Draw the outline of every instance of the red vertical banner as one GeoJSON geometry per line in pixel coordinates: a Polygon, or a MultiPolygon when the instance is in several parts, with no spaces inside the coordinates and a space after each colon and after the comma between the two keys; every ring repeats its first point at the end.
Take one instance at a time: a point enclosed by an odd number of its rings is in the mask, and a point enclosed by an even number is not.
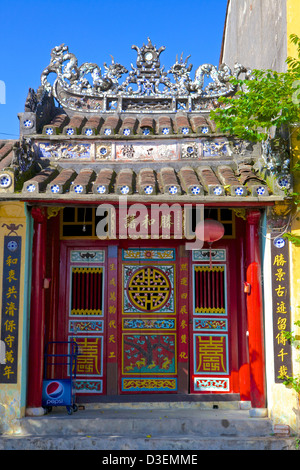
{"type": "Polygon", "coordinates": [[[108,246],[108,257],[107,268],[108,272],[107,279],[107,313],[106,317],[107,327],[107,362],[113,363],[117,362],[117,298],[117,282],[118,278],[117,273],[117,246],[108,246]]]}
{"type": "Polygon", "coordinates": [[[189,297],[188,293],[189,277],[189,259],[184,247],[179,247],[178,274],[178,284],[177,307],[178,336],[178,362],[188,363],[189,347],[189,313],[189,297]]]}

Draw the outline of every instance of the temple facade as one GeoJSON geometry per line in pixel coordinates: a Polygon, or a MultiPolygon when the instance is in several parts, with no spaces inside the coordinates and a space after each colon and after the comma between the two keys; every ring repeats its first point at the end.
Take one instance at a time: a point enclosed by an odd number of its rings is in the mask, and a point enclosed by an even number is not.
{"type": "MultiPolygon", "coordinates": [[[[218,97],[234,95],[236,91],[229,80],[232,76],[251,78],[251,70],[237,63],[233,69],[224,63],[218,67],[208,64],[196,66],[194,73],[188,58],[180,57],[167,72],[160,63],[165,46],[157,48],[149,39],[141,46],[132,46],[137,59],[130,69],[114,61],[101,67],[94,63],[78,64],[76,56],[63,44],[52,49],[49,64],[41,74],[41,85],[37,91],[30,88],[23,112],[18,115],[20,122],[20,140],[0,142],[0,221],[1,323],[0,400],[6,410],[1,413],[17,417],[45,412],[45,382],[74,379],[77,403],[130,400],[200,400],[214,402],[231,401],[264,412],[268,407],[266,369],[264,312],[269,300],[273,299],[273,322],[284,316],[289,325],[289,248],[281,229],[288,224],[288,195],[292,188],[287,150],[243,141],[219,133],[209,112],[219,106],[218,97]],[[48,364],[47,358],[56,354],[69,355],[74,342],[78,351],[75,365],[48,364]],[[263,284],[266,270],[272,278],[267,294],[263,284]],[[278,172],[268,172],[271,159],[276,157],[278,172]],[[266,249],[266,234],[273,240],[266,249]]],[[[289,345],[281,355],[274,335],[273,346],[276,350],[272,381],[279,382],[280,370],[292,370],[289,345]]]]}

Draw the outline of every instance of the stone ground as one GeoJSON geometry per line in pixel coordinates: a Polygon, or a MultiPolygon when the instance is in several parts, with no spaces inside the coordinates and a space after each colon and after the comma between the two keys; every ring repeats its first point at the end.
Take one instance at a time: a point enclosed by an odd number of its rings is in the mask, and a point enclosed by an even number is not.
{"type": "Polygon", "coordinates": [[[214,450],[297,450],[297,436],[287,436],[275,434],[271,420],[267,418],[255,417],[250,416],[249,410],[231,409],[203,409],[193,406],[174,404],[159,406],[155,404],[144,404],[140,407],[112,405],[104,405],[95,409],[87,407],[69,415],[64,407],[56,407],[49,413],[43,416],[22,418],[16,425],[13,434],[5,433],[0,436],[0,450],[84,450],[113,451],[173,451],[171,452],[214,450]]]}

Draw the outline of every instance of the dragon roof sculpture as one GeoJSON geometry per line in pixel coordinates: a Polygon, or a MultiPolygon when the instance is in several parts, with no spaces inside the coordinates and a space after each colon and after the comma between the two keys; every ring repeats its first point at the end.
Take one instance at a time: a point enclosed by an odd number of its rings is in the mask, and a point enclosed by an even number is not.
{"type": "Polygon", "coordinates": [[[191,76],[192,64],[188,64],[189,55],[184,61],[182,55],[167,72],[160,63],[160,56],[165,47],[156,48],[148,37],[148,44],[139,47],[133,44],[132,48],[137,51],[136,65],[131,64],[131,70],[116,62],[113,55],[111,64],[104,63],[104,71],[95,63],[84,63],[79,66],[76,56],[70,52],[68,46],[63,44],[52,49],[50,63],[41,74],[41,83],[44,90],[50,95],[52,94],[63,108],[84,113],[115,112],[175,112],[179,110],[190,112],[208,111],[216,106],[218,97],[232,95],[236,90],[230,81],[233,77],[238,78],[243,72],[248,79],[252,71],[237,63],[232,71],[227,64],[223,64],[218,68],[210,64],[198,65],[193,80],[191,76]],[[54,72],[57,76],[52,86],[48,80],[48,75],[54,72]],[[204,87],[205,77],[209,77],[211,81],[204,87]],[[120,81],[125,74],[125,79],[120,81]]]}

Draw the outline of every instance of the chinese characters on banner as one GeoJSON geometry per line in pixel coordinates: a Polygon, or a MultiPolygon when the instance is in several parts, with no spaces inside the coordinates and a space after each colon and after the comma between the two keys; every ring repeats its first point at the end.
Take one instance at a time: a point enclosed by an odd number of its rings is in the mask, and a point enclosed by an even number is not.
{"type": "Polygon", "coordinates": [[[178,354],[178,358],[179,362],[188,362],[188,357],[189,352],[188,331],[189,327],[188,316],[189,305],[188,304],[189,300],[188,293],[188,284],[189,274],[188,267],[189,265],[187,256],[185,256],[180,258],[179,273],[179,290],[178,301],[179,309],[178,313],[179,329],[178,327],[179,335],[178,354]]]}
{"type": "Polygon", "coordinates": [[[19,311],[20,287],[20,274],[21,252],[21,236],[4,236],[4,243],[3,269],[2,292],[2,305],[1,328],[1,340],[4,341],[6,350],[5,359],[5,364],[0,364],[0,383],[7,383],[12,384],[17,382],[18,348],[19,311]]]}
{"type": "Polygon", "coordinates": [[[284,334],[285,331],[291,331],[290,310],[289,270],[289,253],[288,240],[281,239],[275,239],[275,243],[272,243],[271,253],[272,273],[272,287],[273,309],[273,317],[274,367],[275,383],[283,383],[279,376],[292,375],[292,367],[291,346],[284,334]]]}
{"type": "Polygon", "coordinates": [[[107,278],[108,285],[107,294],[108,316],[107,333],[108,331],[107,342],[108,340],[107,349],[107,362],[117,362],[117,301],[118,303],[117,294],[117,261],[118,263],[117,254],[117,248],[113,246],[109,247],[108,272],[108,280],[107,278]]]}

